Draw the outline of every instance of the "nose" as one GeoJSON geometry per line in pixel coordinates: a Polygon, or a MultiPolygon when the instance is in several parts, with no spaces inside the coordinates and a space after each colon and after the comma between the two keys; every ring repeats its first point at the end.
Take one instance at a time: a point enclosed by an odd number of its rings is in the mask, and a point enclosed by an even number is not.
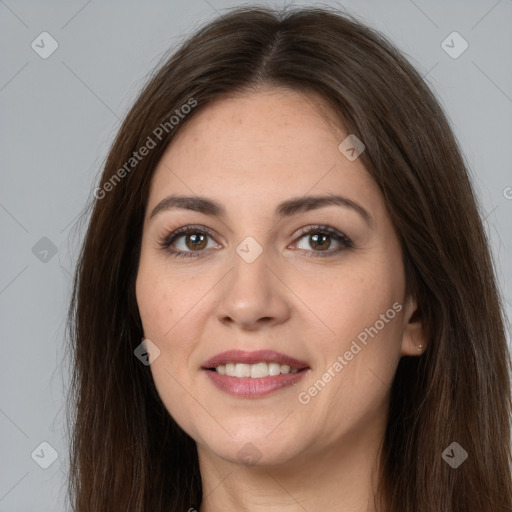
{"type": "Polygon", "coordinates": [[[255,260],[250,263],[246,261],[235,252],[233,259],[233,268],[222,281],[218,291],[220,297],[217,312],[219,321],[227,325],[236,325],[245,330],[250,331],[272,326],[285,322],[290,316],[291,309],[289,300],[290,292],[279,273],[264,250],[255,260]]]}

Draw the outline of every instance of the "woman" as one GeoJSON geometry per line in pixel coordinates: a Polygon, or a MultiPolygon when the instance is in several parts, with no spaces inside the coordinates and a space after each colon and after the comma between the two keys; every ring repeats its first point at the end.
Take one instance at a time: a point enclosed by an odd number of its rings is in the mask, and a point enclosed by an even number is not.
{"type": "Polygon", "coordinates": [[[510,464],[510,367],[499,297],[488,246],[463,157],[444,114],[418,73],[383,36],[346,14],[315,8],[282,12],[244,6],[218,18],[185,42],[150,79],[121,126],[94,194],[91,219],[78,264],[69,321],[75,368],[71,398],[76,404],[71,455],[70,494],[75,511],[252,511],[267,510],[426,512],[512,511],[510,464]]]}

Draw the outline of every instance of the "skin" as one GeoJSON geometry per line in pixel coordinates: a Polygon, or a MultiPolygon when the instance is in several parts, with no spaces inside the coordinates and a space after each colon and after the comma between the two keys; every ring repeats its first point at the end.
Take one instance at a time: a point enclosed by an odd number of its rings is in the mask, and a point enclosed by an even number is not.
{"type": "Polygon", "coordinates": [[[150,367],[158,393],[170,414],[197,443],[204,497],[200,512],[235,511],[330,511],[363,512],[381,510],[373,503],[379,468],[378,457],[387,420],[390,386],[401,355],[419,355],[418,344],[425,344],[413,297],[405,297],[405,278],[400,245],[377,186],[358,158],[350,162],[337,147],[349,134],[335,122],[319,96],[282,89],[265,90],[218,100],[193,116],[167,149],[153,174],[144,226],[136,293],[145,337],[158,346],[160,353],[150,367]],[[206,360],[228,349],[272,349],[308,362],[310,369],[298,384],[259,398],[236,398],[215,388],[201,367],[206,360]],[[297,397],[319,380],[365,328],[372,326],[397,302],[402,308],[362,349],[305,405],[297,397]],[[289,198],[337,193],[361,205],[371,215],[371,226],[355,209],[332,205],[276,220],[273,216],[277,204],[289,198]],[[157,204],[171,193],[212,198],[227,208],[225,219],[193,211],[173,209],[149,216],[157,204]],[[189,258],[173,257],[158,241],[186,224],[205,226],[214,233],[197,249],[186,234],[175,240],[170,248],[202,254],[189,258]],[[342,244],[333,238],[315,244],[310,235],[299,235],[298,229],[319,224],[329,225],[352,239],[353,246],[334,253],[342,244]],[[249,264],[235,250],[248,235],[256,239],[263,252],[249,264]],[[249,441],[256,447],[257,463],[246,464],[238,454],[249,441]]]}

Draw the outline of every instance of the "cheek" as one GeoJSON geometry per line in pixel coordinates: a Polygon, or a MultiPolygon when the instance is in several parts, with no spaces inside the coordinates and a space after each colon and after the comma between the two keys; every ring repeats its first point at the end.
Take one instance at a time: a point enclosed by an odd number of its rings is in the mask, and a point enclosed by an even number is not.
{"type": "Polygon", "coordinates": [[[141,265],[138,274],[136,284],[136,293],[139,311],[144,331],[144,336],[156,344],[160,350],[160,356],[151,366],[156,368],[163,366],[174,375],[183,375],[192,370],[191,356],[200,338],[200,331],[203,324],[201,318],[205,305],[200,300],[202,295],[206,293],[202,286],[198,289],[189,279],[180,280],[164,266],[154,261],[147,265],[141,265]]]}
{"type": "Polygon", "coordinates": [[[171,295],[167,288],[162,280],[154,280],[145,274],[141,274],[138,278],[136,288],[138,306],[143,328],[144,336],[157,345],[161,352],[159,359],[161,363],[165,358],[169,362],[165,364],[175,363],[179,353],[178,346],[173,346],[173,339],[176,339],[176,331],[179,330],[179,315],[176,305],[171,299],[171,295]],[[172,353],[173,358],[169,357],[172,353]]]}
{"type": "Polygon", "coordinates": [[[188,378],[188,367],[193,346],[193,338],[198,334],[190,332],[187,328],[189,316],[185,315],[184,306],[185,299],[177,294],[173,294],[165,277],[153,266],[141,267],[136,282],[136,293],[138,305],[145,336],[158,346],[160,354],[149,366],[156,390],[166,409],[178,424],[188,432],[195,432],[195,422],[190,412],[195,410],[195,404],[185,390],[191,388],[191,384],[188,378]]]}
{"type": "Polygon", "coordinates": [[[175,282],[171,282],[169,270],[162,259],[156,258],[147,246],[142,252],[136,282],[136,298],[145,334],[149,339],[152,335],[156,339],[163,340],[164,334],[170,329],[180,316],[180,307],[187,299],[183,294],[175,292],[177,287],[175,282]]]}
{"type": "MultiPolygon", "coordinates": [[[[136,293],[137,303],[144,331],[144,335],[149,338],[155,337],[162,330],[163,317],[163,308],[167,308],[167,302],[165,292],[156,285],[151,275],[143,271],[138,273],[136,284],[136,293]]],[[[169,311],[172,313],[172,306],[169,311]]]]}
{"type": "Polygon", "coordinates": [[[345,316],[339,316],[337,328],[338,335],[323,346],[324,355],[322,363],[310,380],[297,391],[302,392],[298,397],[300,404],[306,404],[304,410],[315,417],[325,439],[336,440],[340,433],[357,432],[377,418],[385,411],[388,396],[400,355],[401,316],[392,309],[392,303],[388,303],[382,308],[375,304],[370,306],[367,302],[364,312],[360,315],[360,305],[351,309],[345,316]],[[385,315],[388,323],[380,319],[381,314],[385,315]],[[350,316],[351,313],[359,316],[355,318],[350,316]]]}
{"type": "MultiPolygon", "coordinates": [[[[324,292],[320,293],[318,288],[312,288],[306,295],[310,304],[314,305],[314,309],[323,320],[337,340],[348,340],[355,337],[366,328],[372,327],[381,315],[391,308],[394,302],[401,302],[403,298],[403,285],[400,278],[400,270],[394,263],[371,260],[368,264],[357,263],[354,258],[353,264],[348,265],[337,273],[331,273],[330,278],[323,283],[324,292]]],[[[397,311],[391,310],[390,315],[394,316],[397,311]]],[[[386,323],[386,332],[392,323],[386,323]]]]}
{"type": "Polygon", "coordinates": [[[161,338],[178,322],[186,321],[190,312],[196,309],[196,305],[205,294],[211,286],[205,279],[192,269],[183,271],[170,261],[171,256],[165,256],[154,253],[147,242],[147,247],[143,247],[136,282],[136,299],[144,328],[151,329],[161,338]]]}
{"type": "Polygon", "coordinates": [[[317,393],[317,405],[330,410],[333,403],[338,403],[340,414],[346,414],[348,408],[357,416],[383,399],[391,383],[400,357],[404,284],[400,259],[387,258],[372,258],[369,265],[354,265],[348,272],[348,266],[330,283],[330,292],[323,297],[316,295],[314,302],[321,318],[331,331],[331,335],[320,341],[321,362],[314,376],[312,394],[317,393]]]}

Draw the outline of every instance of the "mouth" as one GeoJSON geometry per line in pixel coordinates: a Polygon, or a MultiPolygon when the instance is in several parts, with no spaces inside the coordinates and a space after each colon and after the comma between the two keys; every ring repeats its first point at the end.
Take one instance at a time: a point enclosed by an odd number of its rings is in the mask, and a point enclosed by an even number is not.
{"type": "Polygon", "coordinates": [[[291,386],[300,380],[311,369],[307,363],[277,352],[268,350],[264,351],[245,352],[236,350],[219,354],[206,362],[202,367],[209,379],[219,389],[231,395],[246,398],[254,398],[261,397],[278,390],[291,386]]]}
{"type": "Polygon", "coordinates": [[[260,362],[255,364],[235,363],[229,363],[210,368],[206,368],[205,370],[214,371],[221,375],[225,375],[230,377],[243,378],[262,378],[281,375],[294,374],[307,369],[307,367],[301,368],[293,368],[289,365],[271,362],[260,362]]]}

